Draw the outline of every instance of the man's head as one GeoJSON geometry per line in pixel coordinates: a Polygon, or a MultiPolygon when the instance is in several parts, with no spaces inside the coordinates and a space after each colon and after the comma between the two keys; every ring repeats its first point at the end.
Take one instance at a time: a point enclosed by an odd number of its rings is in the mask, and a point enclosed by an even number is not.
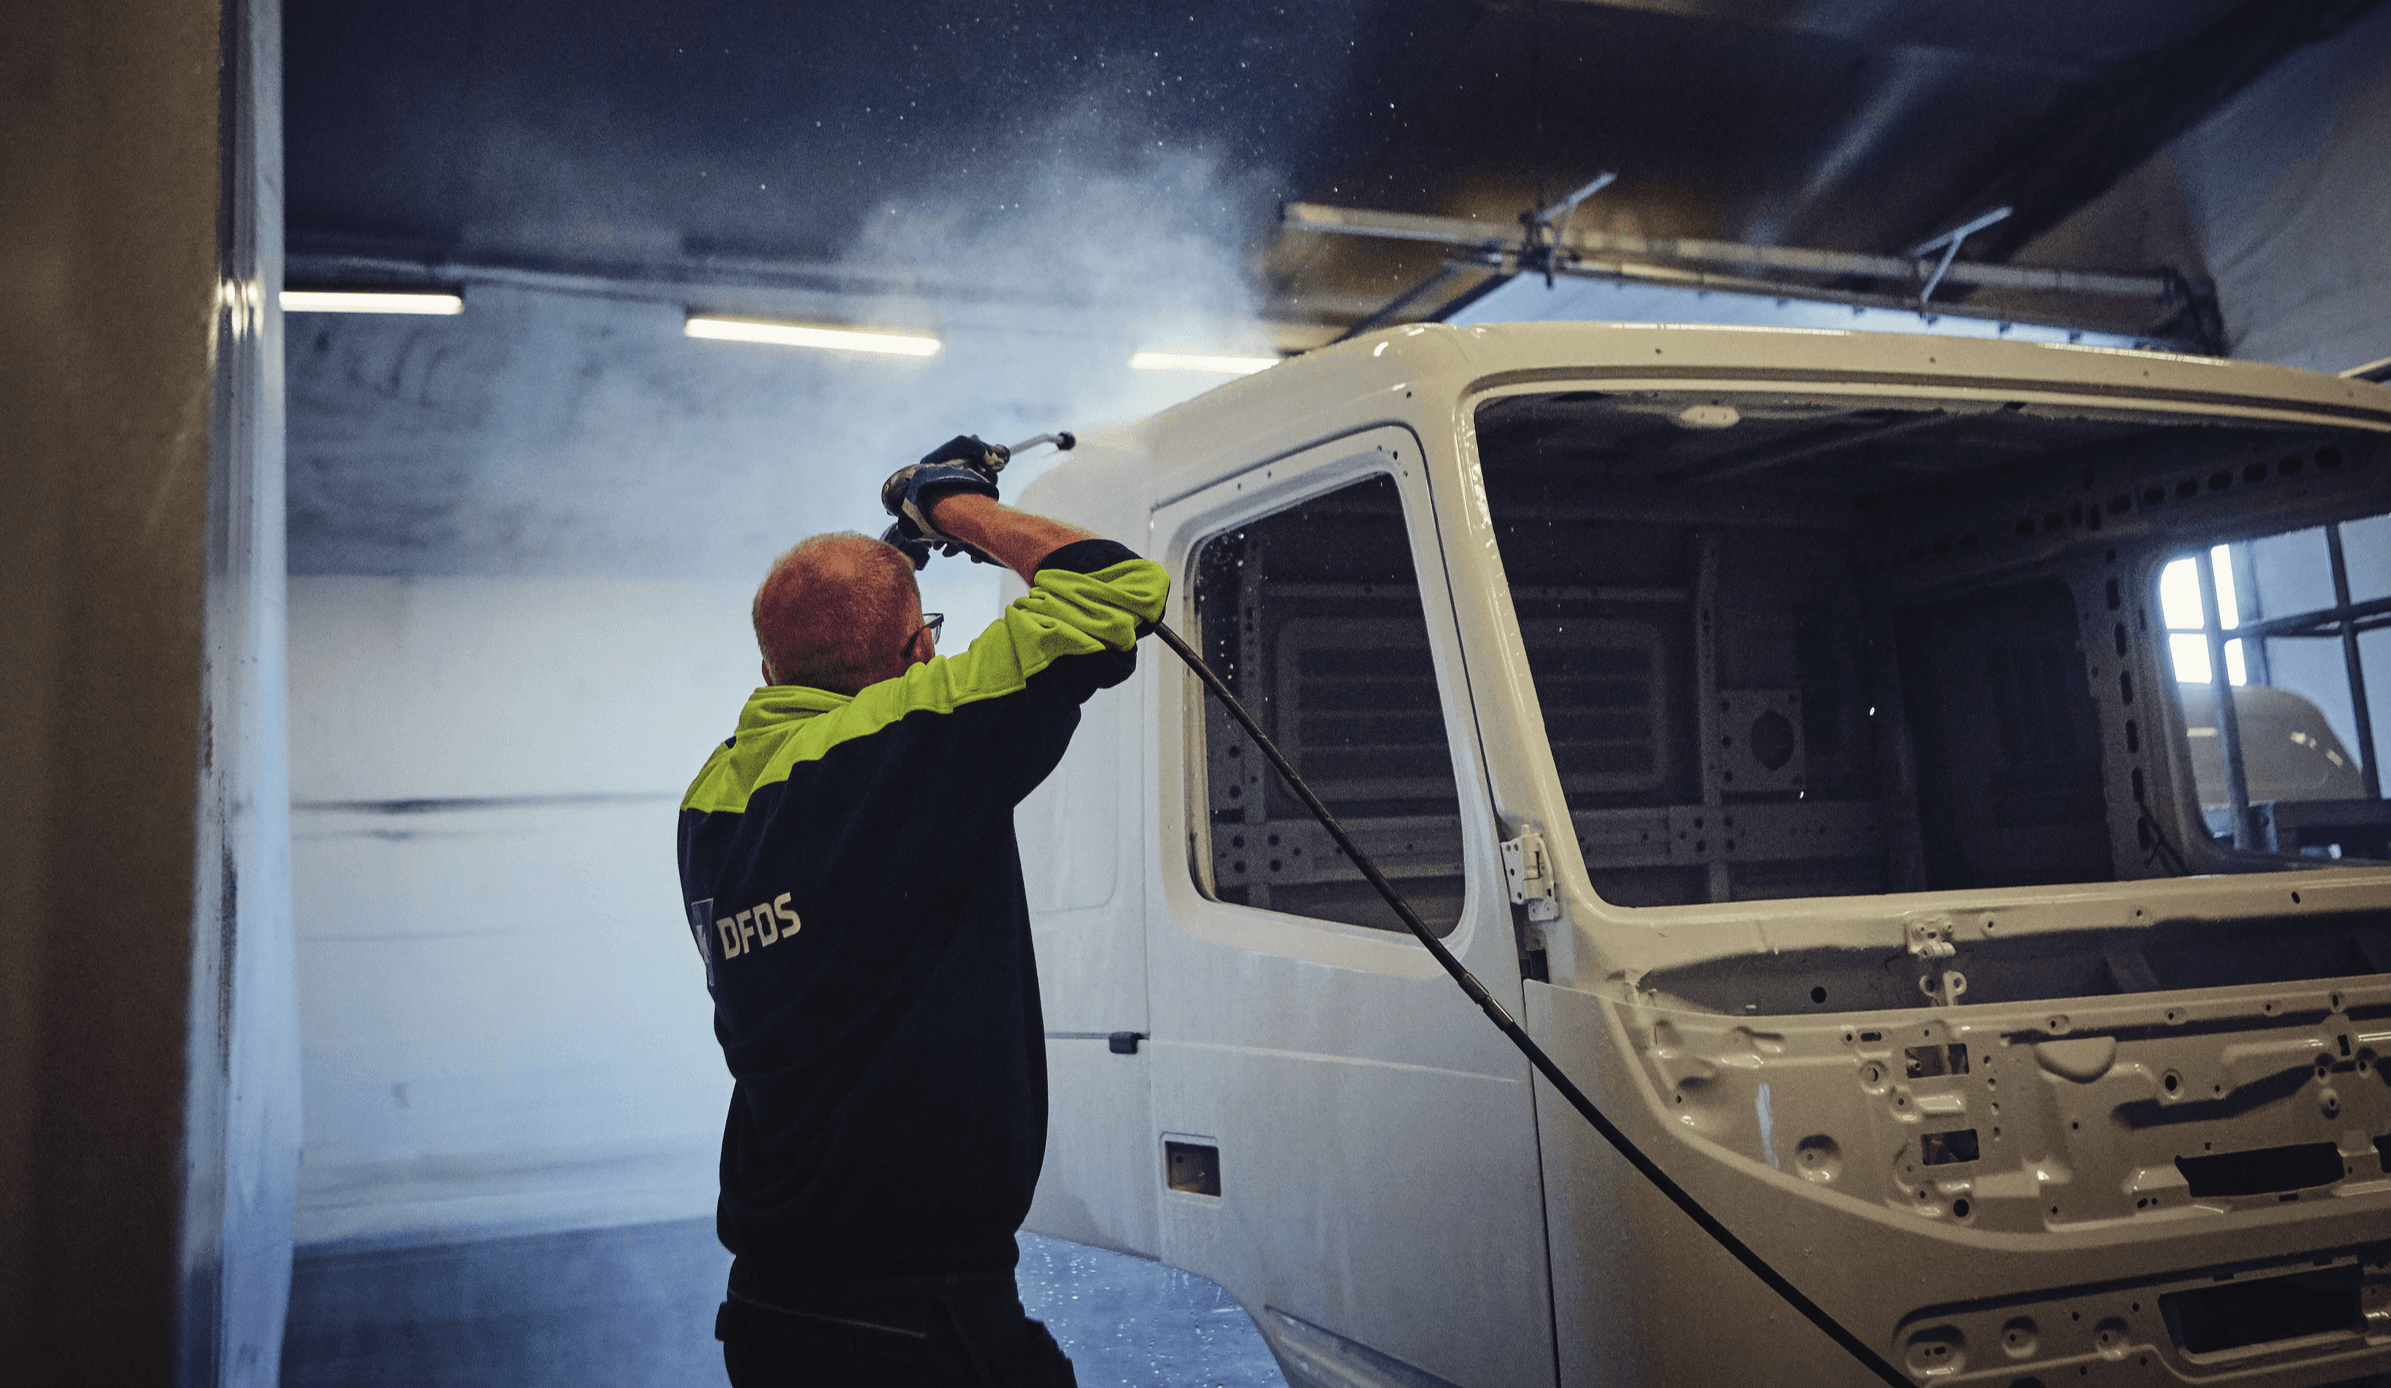
{"type": "Polygon", "coordinates": [[[857,533],[830,533],[803,540],[780,557],[755,594],[752,615],[767,684],[804,685],[850,695],[930,658],[932,637],[923,630],[919,593],[911,561],[893,546],[857,533]]]}

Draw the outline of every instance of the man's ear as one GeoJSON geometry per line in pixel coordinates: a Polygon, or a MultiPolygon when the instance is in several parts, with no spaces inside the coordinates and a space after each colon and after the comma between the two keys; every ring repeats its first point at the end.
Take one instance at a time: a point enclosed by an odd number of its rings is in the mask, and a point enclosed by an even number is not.
{"type": "Polygon", "coordinates": [[[765,686],[772,686],[775,682],[768,660],[763,660],[759,665],[762,681],[765,686]]]}
{"type": "Polygon", "coordinates": [[[907,648],[908,665],[928,664],[935,656],[935,638],[927,627],[917,630],[907,648]]]}

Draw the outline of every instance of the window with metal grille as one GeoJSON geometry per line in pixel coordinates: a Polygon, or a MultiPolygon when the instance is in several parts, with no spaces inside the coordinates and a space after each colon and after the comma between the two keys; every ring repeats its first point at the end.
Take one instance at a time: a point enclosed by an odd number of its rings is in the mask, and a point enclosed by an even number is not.
{"type": "MultiPolygon", "coordinates": [[[[1201,544],[1195,556],[1195,609],[1205,656],[1428,925],[1443,934],[1460,918],[1463,852],[1455,775],[1438,675],[1396,484],[1382,475],[1246,522],[1201,544]]],[[[1402,925],[1218,706],[1206,700],[1202,759],[1208,838],[1194,865],[1200,881],[1214,898],[1291,914],[1389,930],[1402,925]]]]}
{"type": "Polygon", "coordinates": [[[2383,803],[2368,673],[2379,692],[2391,620],[2391,517],[2380,516],[2212,546],[2163,565],[2156,586],[2200,813],[2214,839],[2239,849],[2313,858],[2391,858],[2391,808],[2383,803]]]}

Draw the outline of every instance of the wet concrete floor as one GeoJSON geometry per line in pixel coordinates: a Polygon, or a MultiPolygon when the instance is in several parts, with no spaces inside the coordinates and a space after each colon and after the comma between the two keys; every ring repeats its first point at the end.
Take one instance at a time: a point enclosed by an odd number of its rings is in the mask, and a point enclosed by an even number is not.
{"type": "MultiPolygon", "coordinates": [[[[709,1219],[414,1246],[347,1245],[302,1247],[296,1260],[281,1380],[287,1388],[714,1388],[727,1383],[711,1328],[728,1263],[709,1219]]],[[[1285,1381],[1251,1321],[1223,1290],[1203,1279],[1144,1260],[1024,1234],[1018,1276],[1023,1302],[1072,1356],[1082,1388],[1279,1388],[1285,1381]]]]}
{"type": "Polygon", "coordinates": [[[1141,1259],[1032,1235],[1021,1235],[1022,1257],[1016,1273],[1025,1310],[1045,1323],[1072,1359],[1081,1388],[1278,1388],[1286,1382],[1255,1325],[1226,1291],[1203,1278],[1141,1259]]]}

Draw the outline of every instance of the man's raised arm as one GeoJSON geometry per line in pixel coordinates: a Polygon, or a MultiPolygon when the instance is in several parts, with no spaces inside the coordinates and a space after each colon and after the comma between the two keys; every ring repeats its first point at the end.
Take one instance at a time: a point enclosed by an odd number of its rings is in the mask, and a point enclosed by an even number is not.
{"type": "Polygon", "coordinates": [[[936,498],[929,507],[934,524],[946,535],[971,546],[1017,572],[1025,582],[1034,582],[1037,566],[1042,560],[1070,543],[1099,537],[1080,527],[1001,504],[989,496],[966,492],[955,492],[936,498]]]}

